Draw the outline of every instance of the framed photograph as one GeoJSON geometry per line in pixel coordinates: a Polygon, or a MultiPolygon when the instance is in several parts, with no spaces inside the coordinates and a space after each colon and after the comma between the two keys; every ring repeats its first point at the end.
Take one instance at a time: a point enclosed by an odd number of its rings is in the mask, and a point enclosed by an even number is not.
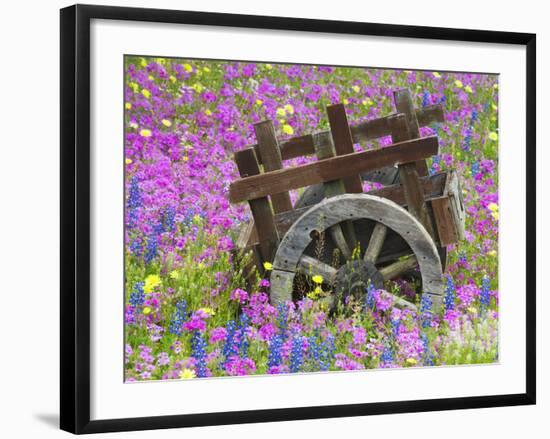
{"type": "Polygon", "coordinates": [[[535,38],[533,34],[211,13],[77,5],[61,10],[61,428],[74,433],[87,433],[535,404],[535,38]]]}

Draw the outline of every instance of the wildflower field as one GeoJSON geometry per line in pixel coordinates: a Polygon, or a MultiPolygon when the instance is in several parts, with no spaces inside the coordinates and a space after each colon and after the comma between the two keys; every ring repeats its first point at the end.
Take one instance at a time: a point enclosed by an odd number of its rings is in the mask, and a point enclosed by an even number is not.
{"type": "MultiPolygon", "coordinates": [[[[498,359],[498,75],[454,73],[176,59],[126,57],[125,62],[125,351],[125,380],[131,381],[386,368],[491,363],[498,359]],[[415,297],[414,286],[402,281],[384,283],[384,290],[368,288],[361,300],[347,300],[330,313],[318,297],[325,287],[321,276],[313,279],[318,285],[315,290],[296,301],[274,307],[269,300],[269,262],[251,284],[247,283],[234,247],[239,228],[251,218],[248,203],[232,204],[228,201],[228,185],[239,177],[232,153],[255,143],[253,124],[270,118],[280,139],[329,129],[325,108],[332,103],[344,103],[349,121],[358,122],[394,113],[392,90],[407,87],[412,93],[417,108],[441,102],[445,107],[445,122],[421,128],[421,136],[437,134],[441,153],[429,161],[430,172],[452,169],[459,174],[466,211],[466,239],[448,247],[444,309],[436,313],[416,295],[419,312],[395,306],[385,290],[399,296],[415,297]]],[[[357,150],[382,147],[391,143],[391,138],[356,146],[357,150]]],[[[299,165],[316,159],[312,157],[291,160],[284,165],[299,165]]],[[[298,190],[290,195],[294,201],[301,195],[298,190]]]]}

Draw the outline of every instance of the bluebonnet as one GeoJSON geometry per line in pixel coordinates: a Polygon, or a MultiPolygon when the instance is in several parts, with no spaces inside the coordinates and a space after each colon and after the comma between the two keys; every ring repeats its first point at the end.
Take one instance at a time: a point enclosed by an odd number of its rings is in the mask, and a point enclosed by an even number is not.
{"type": "Polygon", "coordinates": [[[290,356],[290,372],[295,373],[300,371],[302,367],[303,363],[303,337],[297,334],[295,334],[292,339],[291,351],[290,356]]]}
{"type": "Polygon", "coordinates": [[[430,94],[428,91],[424,91],[422,101],[422,107],[426,107],[426,106],[430,105],[430,94]]]}
{"type": "Polygon", "coordinates": [[[399,319],[391,319],[391,322],[392,332],[394,336],[397,336],[401,323],[399,319]]]}
{"type": "Polygon", "coordinates": [[[432,300],[428,294],[422,294],[420,305],[421,323],[423,328],[429,327],[431,323],[432,314],[431,310],[432,304],[432,300]]]}
{"type": "Polygon", "coordinates": [[[206,348],[207,344],[200,330],[194,330],[191,339],[191,355],[195,360],[195,367],[196,373],[198,377],[206,377],[208,374],[206,354],[206,348]]]}
{"type": "Polygon", "coordinates": [[[434,357],[431,353],[430,351],[429,340],[427,336],[423,331],[421,334],[421,339],[423,346],[423,361],[425,366],[433,366],[434,364],[434,360],[433,362],[434,357]]]}
{"type": "Polygon", "coordinates": [[[325,371],[329,370],[335,351],[335,341],[334,337],[331,333],[323,340],[321,339],[318,328],[315,331],[315,335],[310,336],[308,340],[309,348],[308,346],[310,356],[319,371],[325,371]]]}
{"type": "Polygon", "coordinates": [[[452,279],[451,276],[447,276],[447,280],[445,290],[445,296],[444,298],[445,308],[447,311],[452,310],[454,310],[455,303],[456,293],[455,287],[452,279]]]}
{"type": "Polygon", "coordinates": [[[467,261],[467,256],[465,251],[463,250],[461,250],[458,255],[458,258],[459,262],[464,263],[468,262],[467,261]]]}
{"type": "Polygon", "coordinates": [[[283,340],[281,335],[276,334],[272,337],[269,345],[268,362],[268,368],[270,369],[277,366],[281,365],[282,361],[282,350],[283,340]]]}
{"type": "Polygon", "coordinates": [[[281,336],[283,341],[287,339],[288,333],[288,309],[285,303],[280,303],[277,308],[278,312],[277,319],[277,324],[279,328],[279,332],[281,336]]]}
{"type": "Polygon", "coordinates": [[[131,180],[130,184],[128,200],[127,205],[129,211],[128,228],[134,228],[138,221],[138,209],[142,206],[142,202],[141,193],[139,186],[139,181],[135,175],[131,180]]]}
{"type": "Polygon", "coordinates": [[[480,294],[480,303],[482,312],[486,311],[490,304],[490,281],[488,277],[484,276],[482,280],[482,286],[480,294]]]}
{"type": "Polygon", "coordinates": [[[372,283],[370,281],[367,288],[367,293],[365,299],[365,305],[367,309],[373,310],[375,306],[376,301],[375,300],[374,293],[375,289],[372,283]]]}
{"type": "Polygon", "coordinates": [[[135,307],[143,305],[145,299],[144,288],[144,282],[136,282],[134,285],[132,292],[130,295],[129,299],[129,303],[133,306],[135,307]]]}
{"type": "Polygon", "coordinates": [[[380,357],[380,362],[383,364],[389,364],[393,362],[394,361],[394,357],[392,349],[388,344],[386,344],[380,357]]]}
{"type": "Polygon", "coordinates": [[[143,251],[142,245],[140,240],[136,238],[130,244],[130,248],[129,246],[131,253],[132,253],[137,257],[141,256],[141,255],[143,251]]]}
{"type": "Polygon", "coordinates": [[[471,143],[473,130],[474,129],[474,125],[478,118],[478,114],[476,110],[473,110],[471,116],[470,123],[469,127],[466,130],[465,138],[464,139],[463,150],[468,151],[470,150],[471,143]]]}
{"type": "Polygon", "coordinates": [[[471,173],[474,177],[478,175],[479,174],[481,170],[479,162],[475,161],[477,162],[472,163],[471,168],[471,173]]]}
{"type": "Polygon", "coordinates": [[[227,323],[226,329],[226,336],[223,348],[222,349],[223,360],[222,361],[222,366],[224,366],[231,357],[237,356],[239,352],[237,342],[237,327],[236,322],[232,320],[227,323]]]}
{"type": "Polygon", "coordinates": [[[172,316],[172,319],[169,325],[169,331],[170,333],[178,336],[182,334],[183,329],[182,325],[187,319],[188,314],[187,311],[187,303],[184,299],[176,303],[175,310],[172,316]]]}
{"type": "Polygon", "coordinates": [[[191,226],[193,222],[193,219],[196,213],[194,207],[190,207],[184,212],[183,219],[183,224],[187,227],[191,226]]]}
{"type": "Polygon", "coordinates": [[[167,231],[173,231],[175,226],[175,220],[176,210],[172,207],[168,207],[165,211],[163,215],[163,220],[164,226],[167,231]]]}
{"type": "Polygon", "coordinates": [[[246,333],[249,323],[249,318],[246,314],[242,314],[240,317],[238,346],[237,348],[242,358],[247,358],[248,354],[249,341],[246,333]]]}
{"type": "Polygon", "coordinates": [[[147,243],[145,251],[144,259],[146,264],[148,264],[157,256],[158,242],[158,236],[155,230],[154,230],[148,234],[147,243]]]}

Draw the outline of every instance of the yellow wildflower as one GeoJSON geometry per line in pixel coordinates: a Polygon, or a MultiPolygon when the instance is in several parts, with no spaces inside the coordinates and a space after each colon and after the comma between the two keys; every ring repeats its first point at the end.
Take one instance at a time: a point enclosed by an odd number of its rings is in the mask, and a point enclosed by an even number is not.
{"type": "Polygon", "coordinates": [[[269,271],[273,269],[273,265],[269,262],[265,262],[264,261],[263,266],[266,271],[269,271]]]}
{"type": "Polygon", "coordinates": [[[344,99],[343,102],[344,105],[348,105],[349,103],[348,99],[344,99]]]}
{"type": "Polygon", "coordinates": [[[472,93],[473,91],[469,85],[468,85],[465,87],[465,91],[468,93],[472,93]]]}
{"type": "Polygon", "coordinates": [[[171,279],[172,279],[176,280],[180,278],[180,273],[176,270],[172,270],[169,275],[171,279]]]}
{"type": "Polygon", "coordinates": [[[196,374],[194,370],[186,368],[185,368],[179,373],[179,377],[182,379],[191,379],[196,378],[196,374]]]}
{"type": "Polygon", "coordinates": [[[207,67],[206,66],[203,68],[204,72],[209,73],[211,70],[207,67]]]}
{"type": "Polygon", "coordinates": [[[463,87],[463,83],[459,80],[455,80],[454,83],[457,88],[461,88],[463,87]]]}
{"type": "Polygon", "coordinates": [[[406,361],[407,364],[413,365],[417,364],[417,360],[416,359],[411,357],[412,358],[407,358],[406,361]]]}
{"type": "Polygon", "coordinates": [[[126,110],[130,110],[132,107],[131,103],[127,102],[126,104],[125,102],[125,108],[126,110]]]}
{"type": "Polygon", "coordinates": [[[198,83],[197,83],[192,86],[192,88],[198,93],[200,93],[203,89],[203,88],[202,84],[198,83]]]}
{"type": "Polygon", "coordinates": [[[280,117],[284,117],[286,116],[286,112],[284,108],[278,108],[276,111],[277,116],[280,117]]]}
{"type": "Polygon", "coordinates": [[[189,157],[187,156],[183,156],[182,160],[185,162],[187,162],[189,159],[189,157]]]}
{"type": "Polygon", "coordinates": [[[272,65],[271,64],[267,64],[265,65],[266,69],[270,70],[271,68],[272,70],[272,65]]]}
{"type": "Polygon", "coordinates": [[[356,85],[355,84],[352,88],[353,91],[357,93],[360,91],[360,87],[356,85]]]}
{"type": "Polygon", "coordinates": [[[497,255],[497,251],[496,250],[492,250],[487,253],[488,255],[493,257],[497,255]]]}
{"type": "Polygon", "coordinates": [[[323,292],[320,286],[317,286],[314,291],[308,293],[307,296],[309,298],[313,300],[318,299],[319,297],[322,293],[323,292]]]}
{"type": "Polygon", "coordinates": [[[498,139],[498,134],[495,132],[490,132],[488,138],[489,136],[489,139],[493,141],[497,141],[498,139]]]}
{"type": "Polygon", "coordinates": [[[147,98],[149,98],[151,95],[150,91],[146,89],[143,89],[142,91],[142,95],[147,98]]]}
{"type": "Polygon", "coordinates": [[[496,111],[498,108],[496,104],[494,103],[492,103],[491,106],[492,109],[496,111]]]}
{"type": "Polygon", "coordinates": [[[132,161],[130,158],[126,158],[125,160],[125,164],[128,165],[129,165],[133,162],[132,161]]]}
{"type": "Polygon", "coordinates": [[[498,87],[498,83],[495,83],[493,86],[494,89],[497,89],[498,87]]]}
{"type": "Polygon", "coordinates": [[[215,310],[209,307],[205,307],[200,309],[200,311],[202,311],[207,314],[211,316],[215,315],[215,310]]]}
{"type": "Polygon", "coordinates": [[[312,277],[313,282],[317,284],[322,284],[323,282],[323,277],[320,275],[316,275],[312,277]]]}
{"type": "Polygon", "coordinates": [[[469,312],[473,314],[477,314],[477,309],[475,307],[471,306],[472,307],[468,307],[467,310],[469,312]]]}
{"type": "Polygon", "coordinates": [[[152,131],[148,129],[143,129],[140,131],[140,135],[144,137],[150,137],[152,135],[152,131]]]}
{"type": "Polygon", "coordinates": [[[167,127],[171,127],[172,126],[172,122],[171,121],[167,119],[164,119],[161,121],[163,125],[167,127]]]}
{"type": "Polygon", "coordinates": [[[212,111],[210,109],[206,109],[204,113],[206,114],[204,115],[210,116],[212,115],[212,111]]]}
{"type": "Polygon", "coordinates": [[[442,75],[438,72],[433,72],[433,76],[436,78],[440,78],[441,76],[442,75]]]}
{"type": "Polygon", "coordinates": [[[176,77],[172,75],[170,75],[169,80],[173,83],[177,82],[176,81],[176,77]]]}
{"type": "Polygon", "coordinates": [[[144,67],[148,64],[147,63],[145,59],[146,58],[140,58],[140,64],[143,68],[144,67]]]}
{"type": "Polygon", "coordinates": [[[148,293],[152,292],[155,287],[159,286],[162,282],[160,276],[155,274],[151,274],[145,279],[144,288],[144,293],[148,293]]]}
{"type": "Polygon", "coordinates": [[[294,114],[294,107],[290,104],[286,104],[284,107],[285,112],[291,115],[294,114]]]}
{"type": "Polygon", "coordinates": [[[259,99],[256,100],[256,105],[262,105],[263,103],[263,101],[259,99]]]}
{"type": "Polygon", "coordinates": [[[499,211],[498,210],[499,208],[497,204],[493,202],[492,202],[488,204],[488,209],[493,212],[499,211]]]}
{"type": "Polygon", "coordinates": [[[148,79],[152,81],[154,80],[154,77],[151,75],[150,76],[149,74],[148,79]]]}
{"type": "Polygon", "coordinates": [[[183,65],[184,69],[188,72],[192,72],[193,70],[192,66],[189,64],[187,63],[183,65]]]}
{"type": "Polygon", "coordinates": [[[136,93],[137,93],[138,89],[139,89],[139,85],[138,84],[134,82],[130,82],[129,85],[132,89],[133,92],[136,93]]]}
{"type": "Polygon", "coordinates": [[[145,306],[142,311],[144,315],[147,315],[151,313],[152,311],[152,310],[149,306],[145,306]]]}
{"type": "Polygon", "coordinates": [[[294,131],[291,125],[286,124],[284,125],[283,126],[283,132],[288,135],[292,135],[294,132],[294,131]]]}

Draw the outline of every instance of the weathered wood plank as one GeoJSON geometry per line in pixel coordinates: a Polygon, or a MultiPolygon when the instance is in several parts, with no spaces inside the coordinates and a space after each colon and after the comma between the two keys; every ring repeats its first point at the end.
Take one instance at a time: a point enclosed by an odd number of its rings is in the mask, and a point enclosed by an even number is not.
{"type": "MultiPolygon", "coordinates": [[[[258,236],[259,240],[260,253],[263,261],[271,261],[276,249],[278,242],[278,235],[271,206],[266,196],[260,198],[249,200],[249,204],[258,236]]],[[[260,170],[254,149],[247,149],[236,152],[234,157],[241,177],[248,178],[259,175],[260,170]]]]}
{"type": "MultiPolygon", "coordinates": [[[[352,254],[352,250],[355,246],[355,234],[352,222],[348,221],[341,224],[338,224],[330,228],[329,232],[331,237],[346,259],[351,259],[352,254]]],[[[323,183],[323,188],[326,199],[328,198],[345,193],[346,189],[343,180],[333,180],[323,183]]],[[[325,160],[334,157],[336,153],[334,145],[332,141],[326,142],[319,142],[315,144],[316,153],[318,160],[325,160]]]]}
{"type": "Polygon", "coordinates": [[[440,243],[443,247],[449,245],[458,241],[458,234],[454,222],[448,196],[433,198],[430,202],[434,213],[435,221],[439,237],[440,243]]]}
{"type": "MultiPolygon", "coordinates": [[[[351,175],[401,163],[405,163],[432,156],[438,153],[438,140],[436,136],[425,137],[425,138],[402,142],[381,149],[358,152],[300,166],[264,173],[260,175],[253,175],[234,181],[229,188],[229,200],[233,203],[261,198],[271,194],[284,192],[327,181],[336,180],[351,175]]],[[[253,152],[253,149],[247,149],[253,152]]]]}
{"type": "MultiPolygon", "coordinates": [[[[353,141],[344,106],[343,104],[336,104],[334,105],[327,106],[327,113],[331,131],[335,153],[339,156],[354,153],[353,141]]],[[[347,193],[362,193],[362,181],[358,172],[356,175],[347,175],[342,180],[347,193]]]]}
{"type": "MultiPolygon", "coordinates": [[[[443,194],[447,173],[439,173],[429,176],[420,178],[426,201],[440,196],[443,194]]],[[[283,236],[294,222],[308,210],[312,206],[307,206],[283,213],[275,215],[275,221],[279,236],[283,236]]],[[[368,192],[369,195],[373,195],[388,199],[403,207],[406,207],[406,202],[403,187],[399,184],[394,185],[368,192]]]]}
{"type": "MultiPolygon", "coordinates": [[[[326,142],[330,135],[330,131],[322,131],[316,133],[292,138],[279,143],[282,159],[287,160],[303,156],[311,155],[315,153],[314,146],[315,142],[326,142]]],[[[350,129],[354,143],[362,143],[392,134],[388,122],[388,116],[380,118],[371,120],[355,124],[350,124],[350,129]]],[[[445,122],[443,108],[440,104],[429,106],[416,110],[417,119],[420,126],[426,126],[434,122],[445,122]]],[[[259,156],[257,145],[251,145],[256,151],[259,156]]]]}
{"type": "MultiPolygon", "coordinates": [[[[282,160],[279,146],[277,140],[272,122],[269,120],[255,124],[254,128],[258,144],[258,148],[265,172],[277,170],[283,168],[282,160]]],[[[274,213],[279,213],[292,210],[292,204],[288,192],[274,194],[270,197],[274,213]]]]}
{"type": "MultiPolygon", "coordinates": [[[[408,130],[410,135],[410,139],[420,138],[419,125],[411,95],[409,90],[405,88],[396,90],[393,92],[396,111],[406,115],[408,130]]],[[[419,175],[422,176],[428,175],[428,168],[425,160],[418,160],[415,164],[419,175]]]]}
{"type": "MultiPolygon", "coordinates": [[[[398,165],[400,182],[403,187],[407,208],[424,226],[430,235],[434,236],[433,228],[424,198],[424,192],[418,175],[416,162],[403,163],[398,165]]],[[[397,142],[402,142],[411,137],[410,125],[407,121],[405,114],[399,114],[390,118],[389,122],[392,129],[392,141],[397,142]]]]}

